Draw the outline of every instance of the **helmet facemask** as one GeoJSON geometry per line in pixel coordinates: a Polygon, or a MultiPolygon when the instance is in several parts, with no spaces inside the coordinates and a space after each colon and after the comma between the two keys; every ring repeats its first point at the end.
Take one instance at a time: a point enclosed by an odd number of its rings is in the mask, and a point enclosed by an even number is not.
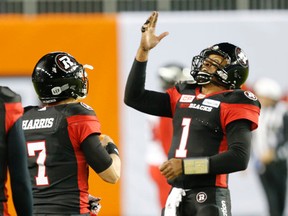
{"type": "Polygon", "coordinates": [[[205,85],[211,83],[211,82],[217,85],[223,85],[227,88],[226,84],[227,83],[223,84],[217,80],[221,79],[224,79],[228,76],[222,64],[225,60],[229,65],[230,60],[229,56],[215,52],[210,51],[212,50],[206,49],[192,59],[192,63],[191,74],[196,81],[198,85],[205,85]],[[215,67],[215,72],[211,73],[204,70],[203,69],[203,65],[206,63],[215,67]],[[215,54],[223,57],[224,59],[220,63],[209,57],[211,54],[215,54]]]}
{"type": "Polygon", "coordinates": [[[70,87],[71,95],[74,99],[82,99],[86,97],[88,93],[88,75],[85,70],[83,66],[81,64],[82,68],[77,73],[76,71],[74,78],[76,81],[70,83],[75,83],[75,85],[72,84],[70,87]]]}

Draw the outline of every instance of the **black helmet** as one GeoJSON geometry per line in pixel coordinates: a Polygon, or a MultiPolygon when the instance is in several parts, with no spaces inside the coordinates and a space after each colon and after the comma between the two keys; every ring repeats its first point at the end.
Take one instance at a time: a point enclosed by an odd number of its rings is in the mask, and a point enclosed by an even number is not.
{"type": "Polygon", "coordinates": [[[158,74],[160,78],[162,88],[165,90],[175,85],[175,83],[181,80],[185,80],[185,75],[184,73],[186,68],[180,64],[176,63],[168,63],[170,64],[166,64],[158,68],[158,74]]]}
{"type": "Polygon", "coordinates": [[[87,75],[83,66],[77,62],[75,58],[68,53],[64,52],[52,52],[43,56],[37,63],[33,71],[32,77],[32,81],[36,92],[40,100],[44,103],[52,103],[64,100],[69,98],[73,98],[75,99],[80,97],[83,98],[87,95],[88,91],[88,80],[87,75]]]}
{"type": "Polygon", "coordinates": [[[217,81],[217,85],[218,84],[230,89],[240,88],[242,84],[246,81],[249,73],[249,66],[248,59],[242,49],[230,43],[225,42],[223,43],[216,44],[204,50],[199,55],[195,56],[192,60],[191,75],[196,81],[199,85],[207,84],[211,82],[213,77],[215,77],[217,81]],[[216,72],[213,75],[207,72],[201,71],[202,65],[205,59],[207,59],[210,54],[216,54],[222,56],[228,62],[225,66],[215,65],[217,68],[216,72]]]}

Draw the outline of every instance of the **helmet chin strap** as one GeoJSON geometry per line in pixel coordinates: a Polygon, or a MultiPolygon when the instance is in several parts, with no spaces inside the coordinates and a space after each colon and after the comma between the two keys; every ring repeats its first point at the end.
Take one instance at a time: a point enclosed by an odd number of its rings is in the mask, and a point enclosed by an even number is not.
{"type": "Polygon", "coordinates": [[[211,82],[215,85],[223,87],[226,89],[234,89],[232,88],[227,84],[224,83],[218,80],[220,79],[217,78],[217,74],[216,71],[213,75],[213,77],[215,77],[214,81],[212,78],[211,82]]]}
{"type": "Polygon", "coordinates": [[[219,82],[216,80],[211,80],[210,82],[217,86],[224,87],[225,89],[229,89],[229,87],[223,83],[219,82]]]}

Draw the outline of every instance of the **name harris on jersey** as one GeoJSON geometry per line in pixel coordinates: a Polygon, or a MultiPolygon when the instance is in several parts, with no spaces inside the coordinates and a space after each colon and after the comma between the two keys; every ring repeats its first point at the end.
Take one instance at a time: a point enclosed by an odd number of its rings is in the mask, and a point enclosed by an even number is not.
{"type": "Polygon", "coordinates": [[[25,130],[39,129],[52,128],[54,122],[54,118],[42,118],[40,119],[35,119],[27,120],[23,120],[22,125],[22,129],[25,130]]]}

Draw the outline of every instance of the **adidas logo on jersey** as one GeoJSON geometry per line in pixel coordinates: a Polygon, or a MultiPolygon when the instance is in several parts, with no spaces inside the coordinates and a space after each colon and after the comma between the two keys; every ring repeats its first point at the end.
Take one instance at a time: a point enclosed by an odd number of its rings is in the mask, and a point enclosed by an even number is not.
{"type": "Polygon", "coordinates": [[[37,119],[27,120],[23,120],[22,125],[22,129],[25,130],[39,129],[50,128],[52,127],[54,122],[54,118],[45,118],[41,119],[37,119]]]}

